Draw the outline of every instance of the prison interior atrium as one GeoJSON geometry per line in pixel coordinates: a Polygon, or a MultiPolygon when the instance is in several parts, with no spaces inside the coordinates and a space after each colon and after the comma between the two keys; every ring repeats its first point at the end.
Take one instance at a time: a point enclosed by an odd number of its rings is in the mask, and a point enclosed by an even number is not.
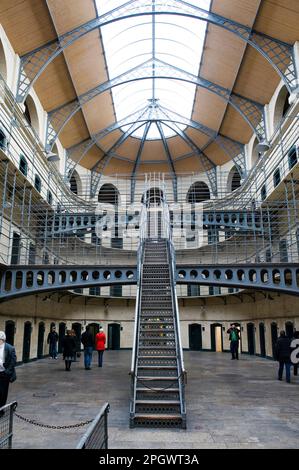
{"type": "MultiPolygon", "coordinates": [[[[25,371],[38,375],[43,363],[53,368],[46,380],[57,382],[57,387],[69,380],[82,391],[88,386],[79,374],[84,374],[83,354],[71,378],[62,376],[62,362],[50,366],[47,336],[53,324],[59,334],[58,353],[62,352],[62,339],[67,329],[73,329],[79,339],[88,324],[94,337],[101,325],[107,337],[105,356],[114,389],[99,387],[99,404],[108,401],[111,393],[117,401],[117,363],[127,375],[120,387],[127,395],[122,427],[133,434],[135,428],[150,428],[150,432],[191,432],[192,414],[198,403],[196,392],[187,397],[194,378],[204,387],[207,377],[199,371],[204,364],[217,376],[230,360],[229,326],[236,323],[241,337],[239,346],[240,360],[227,365],[263,371],[286,401],[295,390],[278,383],[273,351],[281,329],[291,338],[299,327],[299,27],[299,5],[297,0],[130,0],[46,0],[0,1],[0,328],[16,349],[19,375],[25,380],[25,371]]],[[[9,398],[13,401],[15,389],[22,398],[21,378],[9,389],[9,398]]],[[[218,387],[224,390],[232,375],[228,373],[218,387]]],[[[76,407],[88,402],[88,390],[76,407]]],[[[201,395],[208,405],[209,392],[201,395]]]]}

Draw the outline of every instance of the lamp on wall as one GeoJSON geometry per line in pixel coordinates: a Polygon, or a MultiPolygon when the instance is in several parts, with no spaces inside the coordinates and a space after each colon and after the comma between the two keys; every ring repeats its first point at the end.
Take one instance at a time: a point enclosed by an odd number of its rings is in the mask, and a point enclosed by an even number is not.
{"type": "Polygon", "coordinates": [[[265,141],[262,141],[258,143],[256,147],[257,151],[263,153],[267,151],[268,149],[269,151],[270,146],[269,142],[265,141]]]}
{"type": "Polygon", "coordinates": [[[60,161],[60,159],[58,155],[59,154],[57,154],[53,152],[44,152],[46,153],[46,157],[48,162],[55,162],[60,161]]]}

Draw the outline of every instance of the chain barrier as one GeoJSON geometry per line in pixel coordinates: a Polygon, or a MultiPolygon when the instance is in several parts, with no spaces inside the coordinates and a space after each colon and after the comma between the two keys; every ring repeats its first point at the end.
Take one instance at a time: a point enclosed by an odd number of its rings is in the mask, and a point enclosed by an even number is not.
{"type": "Polygon", "coordinates": [[[33,419],[27,418],[15,412],[14,415],[21,420],[33,425],[45,428],[58,430],[63,429],[78,428],[86,425],[92,423],[93,419],[78,423],[70,425],[65,425],[59,426],[44,424],[37,421],[33,419]]]}

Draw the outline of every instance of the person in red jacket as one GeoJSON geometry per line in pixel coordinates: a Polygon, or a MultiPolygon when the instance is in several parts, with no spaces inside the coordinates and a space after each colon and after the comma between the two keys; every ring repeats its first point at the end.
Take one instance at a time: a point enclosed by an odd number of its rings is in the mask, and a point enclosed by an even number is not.
{"type": "Polygon", "coordinates": [[[103,356],[105,348],[106,338],[106,336],[103,330],[103,328],[100,328],[98,333],[96,334],[95,341],[96,350],[98,351],[98,366],[101,367],[102,367],[103,361],[103,356]]]}

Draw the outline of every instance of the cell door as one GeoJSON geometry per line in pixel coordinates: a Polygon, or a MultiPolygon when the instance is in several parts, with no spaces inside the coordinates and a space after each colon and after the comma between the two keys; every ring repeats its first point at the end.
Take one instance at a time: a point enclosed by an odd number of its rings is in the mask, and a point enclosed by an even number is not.
{"type": "Polygon", "coordinates": [[[38,337],[37,354],[37,358],[39,359],[43,357],[44,339],[45,330],[45,326],[44,322],[40,322],[39,324],[38,331],[38,337]]]}
{"type": "Polygon", "coordinates": [[[66,334],[66,323],[62,322],[60,322],[59,325],[59,329],[58,336],[59,334],[58,343],[58,352],[61,353],[62,353],[62,345],[63,339],[66,334]]]}
{"type": "Polygon", "coordinates": [[[120,324],[114,323],[108,325],[108,348],[112,350],[119,350],[120,348],[120,324]]]}
{"type": "Polygon", "coordinates": [[[222,352],[223,350],[223,346],[222,329],[222,325],[218,323],[211,325],[211,350],[217,352],[222,352]]]}
{"type": "Polygon", "coordinates": [[[15,327],[15,322],[10,320],[7,320],[5,324],[5,328],[6,342],[11,345],[14,345],[15,327]]]}
{"type": "Polygon", "coordinates": [[[248,323],[247,326],[247,330],[248,348],[248,352],[250,355],[254,355],[255,353],[255,328],[253,323],[248,323]]]}
{"type": "Polygon", "coordinates": [[[22,359],[24,363],[28,362],[30,357],[31,334],[32,329],[31,324],[32,323],[28,321],[24,323],[24,328],[23,347],[23,352],[22,359]]]}
{"type": "Polygon", "coordinates": [[[259,325],[259,329],[260,345],[260,353],[262,357],[265,357],[266,355],[265,335],[265,330],[264,323],[260,323],[259,325]]]}
{"type": "Polygon", "coordinates": [[[195,323],[189,325],[189,346],[190,350],[201,350],[202,348],[202,328],[200,324],[195,323]]]}
{"type": "Polygon", "coordinates": [[[272,349],[272,353],[273,359],[275,356],[275,350],[276,344],[278,337],[277,323],[273,322],[271,324],[271,335],[272,349]]]}

